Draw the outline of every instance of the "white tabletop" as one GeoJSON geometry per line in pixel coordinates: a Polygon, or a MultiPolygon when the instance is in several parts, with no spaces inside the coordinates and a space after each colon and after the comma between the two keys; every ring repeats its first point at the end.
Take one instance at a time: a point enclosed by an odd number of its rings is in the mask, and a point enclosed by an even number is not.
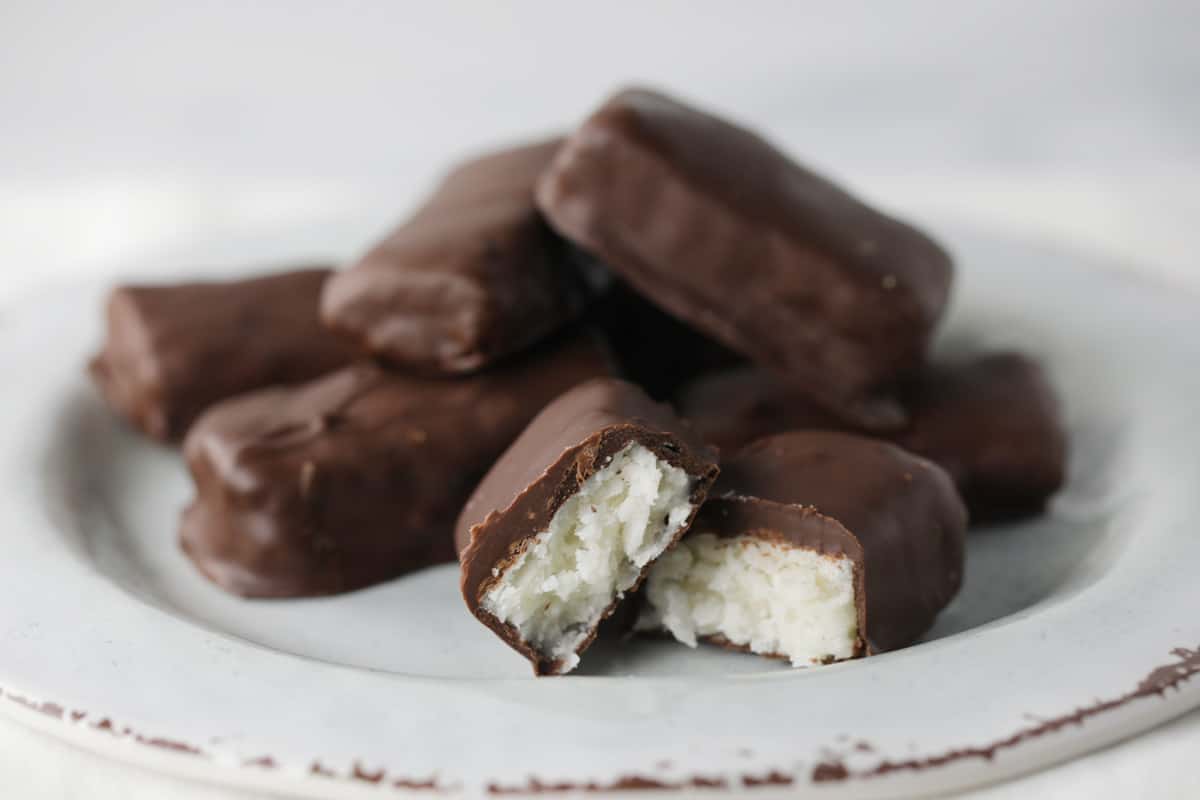
{"type": "MultiPolygon", "coordinates": [[[[880,203],[923,220],[954,219],[1103,254],[1155,279],[1198,288],[1200,235],[1200,5],[1193,2],[1051,2],[1027,6],[1010,2],[798,3],[622,2],[583,5],[557,2],[420,4],[282,2],[179,4],[146,2],[62,3],[7,0],[0,13],[0,302],[43,282],[106,274],[176,244],[258,228],[287,227],[355,214],[378,228],[394,220],[450,158],[491,143],[566,127],[620,83],[648,82],[734,114],[880,203]]],[[[1200,713],[1163,729],[1038,775],[976,793],[980,797],[1187,797],[1200,795],[1193,759],[1200,746],[1200,713]]],[[[248,795],[183,783],[91,756],[0,719],[0,794],[6,797],[234,798],[248,795]]]]}

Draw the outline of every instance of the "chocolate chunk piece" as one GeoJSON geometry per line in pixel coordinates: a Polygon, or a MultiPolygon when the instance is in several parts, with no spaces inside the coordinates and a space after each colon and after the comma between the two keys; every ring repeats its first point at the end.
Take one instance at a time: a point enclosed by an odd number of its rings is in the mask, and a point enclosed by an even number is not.
{"type": "Polygon", "coordinates": [[[435,375],[473,372],[533,344],[581,313],[585,294],[582,278],[562,254],[562,244],[541,219],[533,203],[534,182],[562,142],[558,139],[490,154],[455,168],[421,209],[351,267],[330,280],[323,298],[322,317],[330,327],[359,341],[374,355],[398,366],[435,375]]]}
{"type": "MultiPolygon", "coordinates": [[[[1065,475],[1067,443],[1056,396],[1037,361],[1016,353],[1007,352],[928,366],[901,387],[900,396],[911,418],[907,428],[886,434],[886,438],[941,465],[955,481],[975,521],[1006,519],[1043,511],[1048,498],[1063,485],[1065,475]]],[[[762,436],[789,430],[821,428],[857,430],[812,403],[767,371],[750,366],[707,375],[689,384],[678,397],[682,415],[692,420],[706,440],[729,453],[762,436]]]]}
{"type": "Polygon", "coordinates": [[[356,364],[299,388],[266,390],[222,403],[203,416],[186,439],[185,452],[197,495],[183,516],[182,547],[206,576],[230,592],[250,597],[287,597],[321,595],[353,590],[452,558],[454,519],[478,480],[544,404],[578,382],[610,373],[609,355],[598,339],[584,335],[562,343],[549,344],[523,358],[477,376],[453,381],[394,374],[370,364],[356,364]]]}
{"type": "Polygon", "coordinates": [[[122,286],[111,292],[107,305],[107,337],[103,350],[91,362],[89,372],[110,406],[146,434],[161,440],[178,441],[201,413],[220,400],[267,386],[305,382],[350,363],[353,350],[323,329],[318,320],[319,296],[330,270],[313,268],[245,280],[154,286],[122,286]]]}
{"type": "Polygon", "coordinates": [[[975,521],[1010,519],[1043,511],[1049,498],[1063,485],[1066,476],[1067,436],[1054,390],[1037,362],[1017,353],[999,353],[964,363],[931,367],[905,389],[905,400],[912,413],[912,425],[895,439],[898,444],[939,464],[953,477],[975,521]]]}
{"type": "Polygon", "coordinates": [[[566,673],[575,667],[603,620],[625,594],[637,588],[646,570],[688,527],[718,472],[714,453],[699,442],[667,406],[655,404],[641,389],[623,381],[601,378],[576,387],[547,406],[488,473],[462,511],[456,531],[462,565],[462,590],[469,610],[514,649],[530,660],[537,675],[566,673]]]}
{"type": "Polygon", "coordinates": [[[686,537],[652,567],[642,592],[644,603],[639,629],[666,629],[679,640],[694,647],[699,638],[760,654],[788,659],[795,665],[843,660],[876,651],[898,648],[914,641],[958,592],[963,574],[966,512],[944,470],[883,441],[834,432],[793,432],[759,440],[722,464],[722,475],[686,537]]]}
{"type": "Polygon", "coordinates": [[[947,300],[952,274],[951,260],[937,244],[913,228],[870,208],[825,179],[801,167],[753,133],[649,91],[629,90],[615,95],[571,135],[539,182],[536,199],[547,219],[561,234],[596,256],[662,309],[776,372],[834,414],[871,428],[897,427],[903,422],[902,409],[883,392],[890,382],[919,363],[947,300]]]}

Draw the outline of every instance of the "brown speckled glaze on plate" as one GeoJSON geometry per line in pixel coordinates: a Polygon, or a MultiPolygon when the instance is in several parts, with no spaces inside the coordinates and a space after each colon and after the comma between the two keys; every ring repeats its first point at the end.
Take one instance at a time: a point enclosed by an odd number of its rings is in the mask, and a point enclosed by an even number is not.
{"type": "MultiPolygon", "coordinates": [[[[1112,699],[1098,701],[1086,707],[1042,718],[1041,722],[984,745],[969,745],[928,755],[889,758],[881,756],[869,742],[859,741],[850,746],[848,754],[868,754],[875,760],[872,766],[850,768],[843,755],[818,754],[807,773],[772,770],[764,774],[706,775],[698,774],[683,778],[669,778],[635,774],[623,775],[609,782],[530,778],[524,784],[508,784],[496,781],[486,782],[486,792],[491,795],[518,796],[577,792],[596,793],[655,790],[712,789],[725,790],[791,786],[798,783],[825,784],[883,777],[896,772],[933,770],[963,759],[994,760],[999,752],[1017,747],[1026,742],[1053,734],[1136,701],[1159,698],[1189,682],[1200,670],[1200,643],[1194,648],[1177,648],[1172,651],[1173,660],[1151,670],[1132,690],[1112,699]]],[[[51,701],[34,701],[23,695],[0,689],[0,696],[27,711],[73,725],[83,725],[94,731],[182,755],[212,757],[197,746],[170,739],[143,735],[128,726],[119,727],[106,716],[92,723],[88,712],[75,710],[68,715],[62,706],[51,701]]],[[[324,766],[319,759],[311,762],[309,774],[316,777],[359,782],[411,792],[460,793],[464,783],[433,778],[417,779],[392,775],[384,768],[371,769],[355,760],[347,773],[324,766]]],[[[243,761],[241,767],[274,770],[279,766],[270,754],[243,761]]],[[[667,770],[673,762],[664,759],[654,766],[667,770]]]]}

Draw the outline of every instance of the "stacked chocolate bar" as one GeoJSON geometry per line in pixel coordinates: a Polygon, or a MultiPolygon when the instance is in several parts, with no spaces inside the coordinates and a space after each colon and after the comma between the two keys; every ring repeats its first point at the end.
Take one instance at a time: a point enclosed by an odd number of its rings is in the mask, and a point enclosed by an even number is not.
{"type": "Polygon", "coordinates": [[[310,270],[234,283],[117,289],[109,304],[109,340],[92,371],[112,406],[153,437],[183,440],[197,492],[181,527],[184,551],[213,582],[245,596],[302,596],[352,590],[458,556],[467,609],[545,675],[573,670],[604,619],[623,603],[638,630],[816,665],[907,645],[921,635],[961,587],[967,517],[1002,518],[1038,513],[1063,480],[1066,445],[1054,395],[1035,360],[996,352],[959,363],[929,363],[928,346],[950,295],[953,267],[948,253],[922,232],[869,207],[744,129],[654,92],[628,89],[611,98],[569,136],[490,154],[452,170],[425,204],[355,264],[335,274],[310,270]]]}

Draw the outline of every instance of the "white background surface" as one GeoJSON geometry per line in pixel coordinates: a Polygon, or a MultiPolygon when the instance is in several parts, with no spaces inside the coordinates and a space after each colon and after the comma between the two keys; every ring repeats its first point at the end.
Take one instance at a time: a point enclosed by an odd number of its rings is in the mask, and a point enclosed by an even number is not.
{"type": "MultiPolygon", "coordinates": [[[[47,281],[120,272],[122,265],[188,241],[356,214],[382,229],[415,199],[447,161],[475,147],[567,126],[621,82],[648,81],[762,127],[778,142],[880,202],[925,220],[950,217],[1107,254],[1158,280],[1200,288],[1200,230],[1200,5],[1193,2],[747,3],[298,3],[62,3],[9,0],[0,7],[0,301],[47,281]]],[[[1200,718],[1196,714],[1161,731],[1031,779],[983,793],[987,797],[1197,796],[1200,792],[1192,761],[1200,746],[1200,718]]],[[[231,797],[227,792],[181,784],[99,760],[0,721],[0,795],[16,797],[231,797]]]]}

